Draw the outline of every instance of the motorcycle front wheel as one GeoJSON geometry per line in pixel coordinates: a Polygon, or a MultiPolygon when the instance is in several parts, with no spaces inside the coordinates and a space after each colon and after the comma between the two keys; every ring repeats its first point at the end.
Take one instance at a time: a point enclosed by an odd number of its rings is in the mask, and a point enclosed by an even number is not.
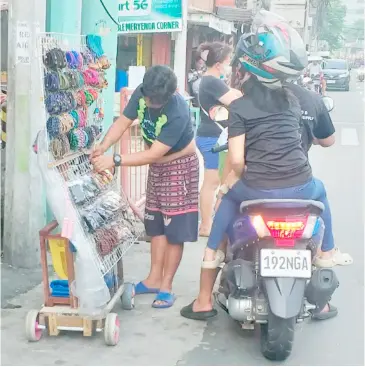
{"type": "Polygon", "coordinates": [[[291,353],[294,337],[294,328],[296,323],[296,319],[295,317],[288,319],[283,319],[276,316],[269,310],[268,323],[261,325],[261,351],[265,358],[269,360],[276,361],[283,361],[287,359],[291,353]]]}

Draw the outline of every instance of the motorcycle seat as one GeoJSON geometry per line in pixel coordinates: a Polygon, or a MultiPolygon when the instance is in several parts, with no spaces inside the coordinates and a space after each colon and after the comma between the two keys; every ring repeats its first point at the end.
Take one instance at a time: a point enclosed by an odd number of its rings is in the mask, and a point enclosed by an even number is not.
{"type": "Polygon", "coordinates": [[[240,213],[252,213],[260,211],[267,209],[276,209],[280,210],[287,209],[291,210],[295,209],[300,210],[307,210],[311,212],[319,214],[324,211],[324,205],[320,202],[312,200],[288,199],[259,199],[255,200],[251,200],[242,202],[240,206],[240,213]]]}

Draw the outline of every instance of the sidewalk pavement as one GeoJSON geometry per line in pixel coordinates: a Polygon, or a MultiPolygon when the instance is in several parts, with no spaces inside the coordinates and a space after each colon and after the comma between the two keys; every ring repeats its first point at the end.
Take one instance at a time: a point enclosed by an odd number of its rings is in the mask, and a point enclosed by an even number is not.
{"type": "MultiPolygon", "coordinates": [[[[121,324],[121,334],[119,344],[115,347],[108,347],[104,344],[103,333],[98,333],[92,338],[83,337],[79,332],[62,333],[57,337],[51,337],[44,335],[38,343],[28,343],[25,338],[25,315],[31,309],[40,309],[42,301],[42,286],[38,285],[32,290],[9,301],[10,305],[18,305],[22,308],[2,309],[1,337],[2,350],[1,361],[2,365],[99,365],[184,365],[184,356],[200,344],[207,324],[188,320],[181,317],[179,313],[181,308],[192,301],[197,294],[199,285],[200,265],[206,241],[200,239],[200,243],[186,244],[183,259],[175,279],[174,290],[177,297],[175,305],[169,309],[153,309],[151,305],[154,295],[143,295],[136,297],[136,308],[131,311],[122,311],[119,302],[113,311],[119,313],[121,324]]],[[[125,279],[136,283],[146,277],[149,267],[149,243],[141,242],[133,247],[124,257],[125,279]]],[[[12,283],[12,278],[3,281],[12,283]]]]}

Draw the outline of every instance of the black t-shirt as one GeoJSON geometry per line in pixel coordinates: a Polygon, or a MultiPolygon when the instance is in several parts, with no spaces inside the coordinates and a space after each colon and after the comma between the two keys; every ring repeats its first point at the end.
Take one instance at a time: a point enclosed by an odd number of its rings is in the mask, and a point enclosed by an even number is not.
{"type": "Polygon", "coordinates": [[[300,109],[298,101],[292,95],[293,103],[280,107],[272,97],[272,91],[250,79],[244,85],[245,96],[233,101],[230,106],[228,133],[230,138],[245,134],[245,161],[247,168],[242,178],[247,185],[259,189],[271,189],[291,187],[301,185],[309,181],[312,176],[311,167],[301,145],[300,122],[300,109]]]}
{"type": "Polygon", "coordinates": [[[215,122],[211,120],[207,114],[212,107],[216,105],[222,105],[219,101],[220,98],[229,92],[229,88],[225,82],[213,76],[207,75],[202,77],[199,88],[199,101],[201,108],[201,121],[197,133],[198,136],[207,137],[219,137],[221,133],[221,129],[217,126],[215,122]],[[203,108],[205,111],[204,113],[203,108]]]}
{"type": "Polygon", "coordinates": [[[176,92],[163,107],[158,109],[148,108],[145,104],[144,98],[141,92],[141,84],[134,92],[131,97],[128,104],[122,113],[128,118],[132,120],[139,118],[142,135],[148,146],[151,146],[155,140],[156,140],[172,148],[167,154],[175,153],[182,150],[191,143],[194,137],[193,127],[191,122],[189,108],[183,97],[176,92]]]}
{"type": "Polygon", "coordinates": [[[313,142],[313,138],[322,139],[326,139],[335,133],[335,129],[331,117],[324,104],[321,96],[298,85],[290,83],[287,86],[299,100],[302,112],[302,144],[305,151],[308,152],[313,142]]]}

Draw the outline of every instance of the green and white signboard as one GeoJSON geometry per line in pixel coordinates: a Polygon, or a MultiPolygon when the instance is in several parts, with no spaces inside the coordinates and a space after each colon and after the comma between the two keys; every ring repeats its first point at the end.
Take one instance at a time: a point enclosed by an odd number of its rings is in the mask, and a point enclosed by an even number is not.
{"type": "Polygon", "coordinates": [[[167,32],[182,31],[182,0],[119,0],[118,17],[118,21],[119,25],[118,30],[119,33],[144,33],[167,32]]]}

